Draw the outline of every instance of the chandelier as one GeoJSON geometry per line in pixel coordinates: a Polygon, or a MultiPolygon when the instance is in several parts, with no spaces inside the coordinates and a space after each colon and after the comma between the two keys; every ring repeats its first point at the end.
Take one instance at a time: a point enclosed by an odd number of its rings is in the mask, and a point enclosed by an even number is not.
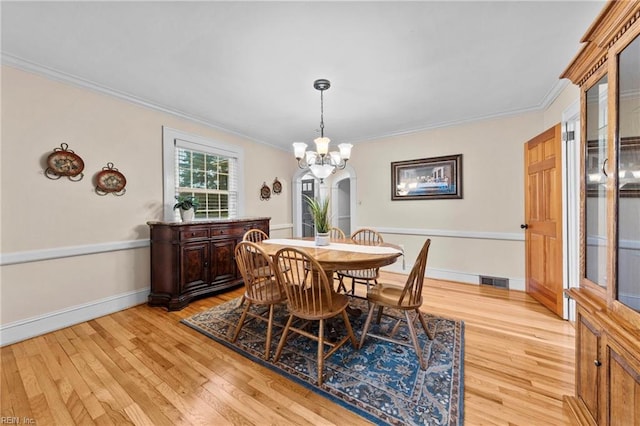
{"type": "Polygon", "coordinates": [[[319,79],[314,82],[314,88],[320,91],[321,107],[320,136],[314,140],[317,151],[306,151],[307,144],[303,142],[293,142],[295,156],[301,169],[308,169],[322,183],[325,178],[340,169],[344,169],[350,157],[352,145],[347,143],[338,144],[339,151],[333,151],[329,152],[329,147],[330,139],[324,136],[323,105],[323,92],[330,88],[330,81],[325,79],[319,79]]]}

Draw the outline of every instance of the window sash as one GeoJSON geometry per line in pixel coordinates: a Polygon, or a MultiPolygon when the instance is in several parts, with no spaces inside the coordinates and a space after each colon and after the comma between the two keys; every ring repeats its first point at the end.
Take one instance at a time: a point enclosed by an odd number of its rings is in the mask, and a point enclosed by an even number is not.
{"type": "Polygon", "coordinates": [[[244,154],[241,148],[164,127],[163,132],[164,198],[164,220],[169,221],[179,221],[179,212],[173,208],[175,201],[175,195],[190,195],[199,199],[200,205],[196,213],[196,219],[238,218],[243,214],[243,200],[240,195],[243,184],[243,170],[244,154]],[[180,180],[179,166],[182,161],[189,176],[180,180]],[[179,158],[181,151],[184,158],[179,158]]]}

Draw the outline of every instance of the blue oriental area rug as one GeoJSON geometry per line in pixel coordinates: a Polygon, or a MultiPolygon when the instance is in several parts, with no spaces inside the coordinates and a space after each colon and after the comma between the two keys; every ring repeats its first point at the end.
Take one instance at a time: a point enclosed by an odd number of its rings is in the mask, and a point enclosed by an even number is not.
{"type": "MultiPolygon", "coordinates": [[[[245,325],[236,343],[231,343],[227,336],[229,328],[235,327],[242,311],[238,306],[239,298],[181,320],[183,323],[256,362],[322,395],[376,424],[385,425],[463,425],[463,384],[464,322],[424,314],[429,328],[436,335],[433,341],[429,340],[418,323],[418,336],[427,360],[427,371],[420,370],[414,349],[368,337],[361,351],[355,350],[349,342],[325,361],[323,386],[317,387],[317,343],[295,333],[289,337],[279,361],[274,364],[273,357],[288,313],[284,304],[276,309],[275,320],[280,326],[275,326],[270,360],[266,361],[262,358],[266,333],[266,322],[254,320],[245,325]]],[[[366,318],[367,300],[353,299],[350,306],[363,310],[363,315],[350,318],[358,342],[366,318]]],[[[370,330],[377,334],[384,334],[395,325],[395,320],[384,317],[379,325],[373,324],[370,330]]],[[[408,328],[401,326],[396,336],[408,336],[408,328]]],[[[343,320],[336,318],[336,328],[341,328],[343,320]]]]}

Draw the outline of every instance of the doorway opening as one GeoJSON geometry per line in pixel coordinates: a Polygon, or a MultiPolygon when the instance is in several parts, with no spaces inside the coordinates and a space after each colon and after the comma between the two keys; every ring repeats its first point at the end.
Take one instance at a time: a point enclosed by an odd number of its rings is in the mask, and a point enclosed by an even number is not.
{"type": "Polygon", "coordinates": [[[309,237],[314,235],[313,225],[303,194],[312,197],[323,199],[328,196],[330,197],[331,223],[333,227],[339,227],[348,237],[355,228],[356,198],[357,184],[355,170],[348,163],[345,169],[339,171],[327,178],[322,183],[306,170],[299,170],[293,177],[293,195],[292,199],[293,207],[293,237],[309,237]]]}

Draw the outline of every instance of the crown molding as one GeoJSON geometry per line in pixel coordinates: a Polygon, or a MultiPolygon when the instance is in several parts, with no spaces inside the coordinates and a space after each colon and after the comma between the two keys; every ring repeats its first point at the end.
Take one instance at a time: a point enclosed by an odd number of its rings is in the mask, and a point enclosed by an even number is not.
{"type": "Polygon", "coordinates": [[[1,56],[2,64],[8,66],[28,72],[46,77],[50,79],[97,92],[103,94],[146,108],[174,116],[183,119],[260,144],[282,151],[287,151],[281,147],[251,137],[237,131],[225,128],[214,122],[162,105],[153,102],[97,83],[68,73],[62,72],[46,66],[30,61],[21,58],[2,51],[1,56]]]}

